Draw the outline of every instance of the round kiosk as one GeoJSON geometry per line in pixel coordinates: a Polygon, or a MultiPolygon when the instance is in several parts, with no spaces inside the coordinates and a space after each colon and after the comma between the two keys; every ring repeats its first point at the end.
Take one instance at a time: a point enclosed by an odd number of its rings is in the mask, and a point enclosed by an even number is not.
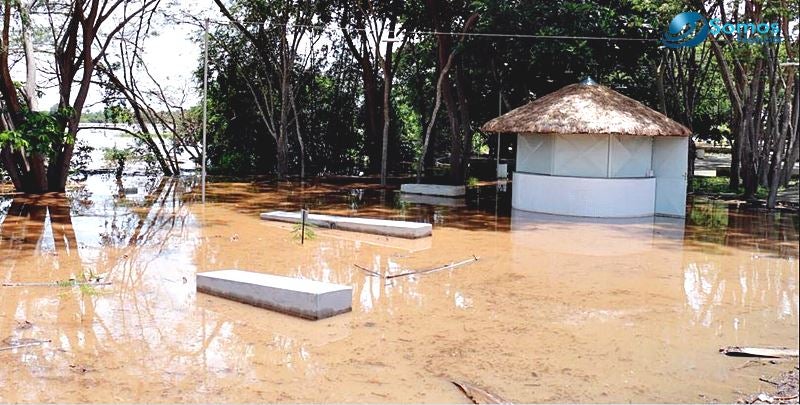
{"type": "Polygon", "coordinates": [[[609,88],[598,84],[589,78],[580,83],[567,86],[487,122],[481,129],[486,132],[517,134],[516,170],[513,174],[512,206],[516,209],[551,214],[590,217],[636,217],[660,215],[685,217],[686,179],[689,129],[640,103],[609,88]]]}

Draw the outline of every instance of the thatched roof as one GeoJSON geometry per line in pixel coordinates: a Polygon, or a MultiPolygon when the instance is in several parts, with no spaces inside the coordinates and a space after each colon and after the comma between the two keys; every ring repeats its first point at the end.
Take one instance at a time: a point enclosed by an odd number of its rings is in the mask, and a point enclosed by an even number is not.
{"type": "Polygon", "coordinates": [[[507,133],[566,134],[614,134],[638,136],[691,136],[691,130],[637,101],[588,79],[581,83],[569,85],[555,92],[548,94],[492,120],[483,125],[481,129],[486,132],[507,133]]]}

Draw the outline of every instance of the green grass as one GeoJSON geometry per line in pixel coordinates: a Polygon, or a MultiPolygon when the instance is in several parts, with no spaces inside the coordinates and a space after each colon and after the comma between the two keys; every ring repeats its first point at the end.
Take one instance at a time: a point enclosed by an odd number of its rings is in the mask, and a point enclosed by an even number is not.
{"type": "Polygon", "coordinates": [[[298,240],[298,241],[302,239],[307,240],[312,240],[316,238],[316,234],[314,230],[317,226],[306,222],[305,227],[304,228],[300,222],[294,224],[293,228],[291,232],[293,235],[293,239],[298,240]],[[304,239],[303,237],[304,232],[304,239]]]}
{"type": "MultiPolygon", "coordinates": [[[[727,194],[731,193],[728,187],[730,181],[729,177],[699,177],[695,176],[692,180],[692,186],[695,193],[702,194],[727,194]]],[[[755,195],[756,199],[766,199],[768,195],[768,189],[760,185],[755,195]]],[[[744,194],[744,187],[740,186],[738,191],[734,194],[740,195],[744,194]]]]}
{"type": "Polygon", "coordinates": [[[59,288],[71,289],[77,286],[82,295],[89,296],[94,296],[103,294],[91,283],[101,282],[100,277],[96,276],[91,269],[88,273],[84,273],[75,279],[61,280],[57,281],[56,284],[59,288]]]}

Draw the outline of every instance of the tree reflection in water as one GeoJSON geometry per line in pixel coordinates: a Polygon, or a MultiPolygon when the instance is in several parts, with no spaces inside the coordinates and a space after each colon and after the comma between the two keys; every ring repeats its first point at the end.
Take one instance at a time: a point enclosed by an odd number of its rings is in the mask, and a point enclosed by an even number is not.
{"type": "Polygon", "coordinates": [[[734,318],[734,329],[745,328],[749,322],[768,322],[772,319],[790,319],[797,316],[798,309],[797,288],[797,272],[795,266],[786,267],[786,262],[796,262],[798,258],[798,217],[795,213],[762,211],[742,208],[734,205],[709,202],[695,203],[690,206],[686,233],[687,247],[699,253],[691,256],[684,265],[684,288],[687,304],[693,313],[692,321],[707,327],[719,327],[721,307],[730,306],[739,307],[739,315],[734,318]],[[733,255],[729,252],[745,252],[745,254],[733,255]]]}
{"type": "MultiPolygon", "coordinates": [[[[98,294],[87,294],[78,289],[41,287],[4,288],[0,292],[0,338],[9,339],[29,338],[51,340],[50,350],[27,351],[22,362],[32,374],[43,371],[66,378],[75,370],[92,371],[99,356],[112,356],[132,350],[137,352],[162,349],[165,344],[176,345],[162,361],[165,370],[187,362],[185,357],[197,360],[225,328],[224,323],[209,319],[208,323],[192,325],[204,335],[202,342],[170,342],[175,332],[168,317],[183,313],[189,306],[194,294],[189,288],[165,289],[162,276],[148,277],[151,263],[159,263],[152,268],[173,268],[177,265],[187,274],[196,271],[191,263],[185,262],[194,255],[185,251],[171,254],[181,240],[190,240],[193,218],[185,203],[191,196],[183,193],[193,186],[192,179],[164,178],[156,180],[141,178],[132,180],[138,190],[128,195],[118,193],[118,185],[104,181],[91,182],[69,194],[17,195],[0,199],[0,280],[4,282],[49,282],[87,274],[104,274],[114,286],[98,288],[98,294]],[[33,327],[20,328],[17,323],[28,319],[33,327]],[[70,364],[71,370],[61,370],[57,365],[70,364]]],[[[46,379],[29,379],[27,388],[47,392],[46,379]]],[[[15,372],[12,368],[0,373],[0,380],[9,381],[15,372]]],[[[128,353],[120,356],[119,366],[137,355],[128,353]]],[[[194,249],[194,244],[184,244],[176,249],[194,249]]],[[[91,395],[89,390],[78,395],[91,395]]]]}

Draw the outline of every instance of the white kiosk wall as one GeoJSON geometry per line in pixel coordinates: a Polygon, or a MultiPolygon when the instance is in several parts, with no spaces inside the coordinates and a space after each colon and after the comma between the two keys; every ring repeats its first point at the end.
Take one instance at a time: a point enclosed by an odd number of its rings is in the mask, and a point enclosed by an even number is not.
{"type": "Polygon", "coordinates": [[[583,177],[607,177],[608,171],[609,145],[609,135],[555,135],[555,144],[553,150],[554,157],[552,174],[558,176],[583,177]]]}
{"type": "Polygon", "coordinates": [[[609,177],[613,178],[628,177],[649,177],[651,168],[653,137],[625,136],[615,135],[610,137],[611,144],[609,150],[609,177]]]}
{"type": "Polygon", "coordinates": [[[633,178],[650,177],[653,138],[615,135],[582,135],[522,134],[518,136],[517,156],[517,172],[575,177],[610,178],[633,178]]]}
{"type": "Polygon", "coordinates": [[[680,217],[685,217],[686,205],[686,196],[688,161],[688,137],[656,137],[654,141],[652,162],[654,174],[656,178],[656,187],[655,210],[656,214],[680,217]]]}
{"type": "Polygon", "coordinates": [[[554,136],[550,135],[519,135],[518,138],[516,157],[516,170],[521,172],[545,174],[551,174],[552,169],[553,151],[554,136]]]}

